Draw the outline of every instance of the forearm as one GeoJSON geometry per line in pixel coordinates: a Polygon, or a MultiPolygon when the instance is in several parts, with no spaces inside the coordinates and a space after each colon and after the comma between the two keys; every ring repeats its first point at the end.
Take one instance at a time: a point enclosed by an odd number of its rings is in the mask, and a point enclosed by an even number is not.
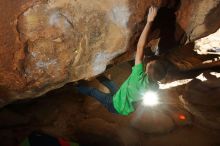
{"type": "Polygon", "coordinates": [[[144,55],[144,51],[145,45],[148,39],[148,37],[152,23],[157,13],[157,8],[155,7],[150,7],[148,15],[147,24],[146,24],[142,33],[139,39],[137,46],[137,50],[135,60],[135,64],[138,64],[142,62],[143,60],[144,55]]]}
{"type": "Polygon", "coordinates": [[[152,22],[147,22],[147,23],[139,39],[137,46],[137,48],[135,60],[135,64],[137,64],[141,63],[144,57],[144,51],[145,45],[147,41],[149,32],[150,31],[151,23],[152,22]]]}
{"type": "Polygon", "coordinates": [[[152,23],[153,22],[147,22],[147,24],[146,24],[144,29],[140,37],[137,45],[137,49],[139,49],[143,50],[147,41],[149,33],[152,23]]]}

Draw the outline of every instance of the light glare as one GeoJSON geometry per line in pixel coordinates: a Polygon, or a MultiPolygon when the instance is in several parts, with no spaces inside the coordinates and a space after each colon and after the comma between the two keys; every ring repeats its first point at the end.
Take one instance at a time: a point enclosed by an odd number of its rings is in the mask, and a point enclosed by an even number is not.
{"type": "Polygon", "coordinates": [[[148,106],[154,106],[158,104],[159,102],[159,101],[158,97],[156,93],[151,91],[149,91],[145,93],[143,97],[143,105],[148,106]]]}

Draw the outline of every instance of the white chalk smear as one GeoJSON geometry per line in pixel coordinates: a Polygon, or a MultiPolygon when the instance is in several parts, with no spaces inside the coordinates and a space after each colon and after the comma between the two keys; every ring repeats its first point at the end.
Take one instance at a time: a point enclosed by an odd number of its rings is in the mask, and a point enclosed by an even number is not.
{"type": "Polygon", "coordinates": [[[93,73],[95,75],[97,75],[105,71],[107,65],[110,60],[111,60],[119,54],[122,54],[120,53],[124,52],[123,48],[122,50],[120,50],[116,52],[112,53],[104,52],[103,51],[96,54],[94,58],[93,65],[92,63],[93,73]]]}
{"type": "Polygon", "coordinates": [[[109,14],[109,16],[111,20],[112,21],[116,24],[123,27],[127,27],[128,19],[129,21],[130,13],[128,7],[127,7],[123,5],[118,5],[114,7],[113,7],[109,14]]]}
{"type": "Polygon", "coordinates": [[[59,24],[60,20],[60,16],[58,12],[56,12],[52,14],[49,18],[49,24],[53,26],[55,26],[59,24]]]}
{"type": "Polygon", "coordinates": [[[57,63],[57,59],[53,59],[49,61],[45,61],[39,60],[36,64],[37,68],[47,68],[51,65],[53,65],[57,63]]]}

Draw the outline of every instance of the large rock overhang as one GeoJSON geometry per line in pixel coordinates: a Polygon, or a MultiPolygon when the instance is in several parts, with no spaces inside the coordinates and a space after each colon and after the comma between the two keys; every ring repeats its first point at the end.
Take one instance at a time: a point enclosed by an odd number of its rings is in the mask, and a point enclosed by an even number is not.
{"type": "Polygon", "coordinates": [[[155,1],[142,0],[138,1],[130,0],[96,0],[92,1],[84,0],[77,1],[63,0],[36,0],[26,1],[16,0],[12,2],[5,0],[1,1],[2,12],[8,12],[7,15],[2,16],[0,30],[1,34],[0,47],[0,92],[1,98],[0,103],[1,107],[15,100],[37,97],[49,91],[60,87],[69,82],[73,82],[82,79],[86,79],[100,74],[105,71],[107,65],[112,62],[122,62],[133,57],[138,38],[146,22],[147,10],[153,4],[162,8],[158,11],[158,16],[154,24],[150,39],[161,37],[160,47],[164,48],[171,47],[175,45],[183,45],[187,42],[193,41],[216,31],[220,27],[220,22],[217,16],[220,15],[220,2],[211,0],[202,0],[193,2],[189,0],[173,0],[169,1],[165,0],[155,1]]]}

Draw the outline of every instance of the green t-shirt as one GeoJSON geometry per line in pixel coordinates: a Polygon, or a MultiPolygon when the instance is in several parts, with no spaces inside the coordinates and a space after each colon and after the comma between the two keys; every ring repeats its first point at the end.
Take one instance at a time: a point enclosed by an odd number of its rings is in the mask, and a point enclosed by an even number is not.
{"type": "Polygon", "coordinates": [[[138,64],[132,67],[132,72],[131,74],[126,81],[122,84],[120,88],[113,97],[113,104],[115,108],[118,113],[123,115],[127,115],[135,110],[133,104],[135,102],[140,101],[143,95],[141,94],[145,93],[149,86],[149,82],[148,77],[146,74],[145,75],[143,63],[139,64],[138,64]]]}

